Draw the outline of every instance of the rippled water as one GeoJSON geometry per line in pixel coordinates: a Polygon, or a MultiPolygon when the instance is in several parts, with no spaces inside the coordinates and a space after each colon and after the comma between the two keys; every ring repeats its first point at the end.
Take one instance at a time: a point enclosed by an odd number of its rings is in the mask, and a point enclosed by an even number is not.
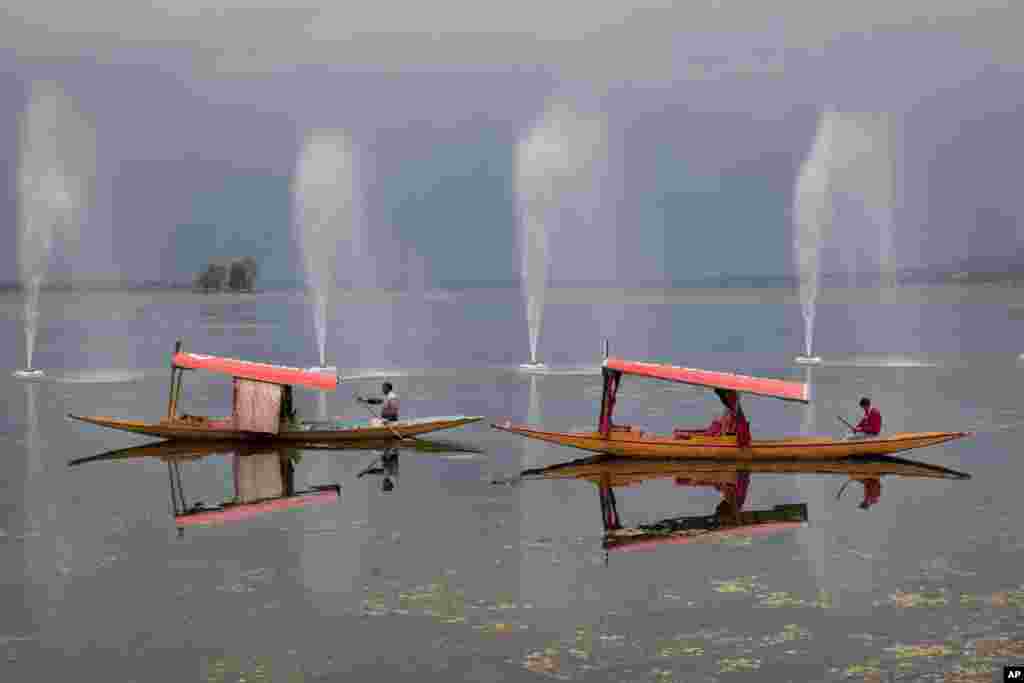
{"type": "MultiPolygon", "coordinates": [[[[533,481],[497,486],[522,470],[581,457],[582,452],[522,440],[481,423],[437,436],[484,453],[403,451],[391,492],[382,491],[382,475],[356,476],[377,458],[377,452],[306,450],[295,465],[296,489],[338,482],[341,500],[208,528],[175,529],[167,464],[154,457],[67,465],[72,459],[145,443],[146,439],[67,421],[67,412],[156,419],[166,412],[169,351],[180,336],[189,350],[305,366],[317,363],[311,323],[301,295],[204,296],[187,293],[44,293],[36,364],[66,381],[22,382],[0,372],[0,387],[8,407],[0,421],[7,468],[0,487],[0,668],[3,680],[43,680],[86,673],[124,681],[313,681],[392,676],[410,679],[699,681],[990,680],[995,666],[1024,660],[1024,541],[1021,537],[1019,363],[1024,337],[1004,301],[948,299],[930,304],[823,303],[815,347],[827,362],[813,370],[814,410],[761,398],[744,403],[755,434],[842,433],[837,416],[854,420],[860,395],[869,394],[884,414],[886,430],[975,430],[974,438],[909,454],[915,459],[969,472],[969,482],[886,478],[880,504],[859,510],[856,493],[834,500],[842,477],[755,475],[746,506],[757,510],[792,501],[809,504],[808,528],[778,536],[666,547],[605,557],[597,489],[586,481],[533,481]]],[[[329,416],[366,418],[351,396],[376,392],[381,376],[393,379],[407,416],[467,414],[563,429],[593,426],[600,398],[599,377],[592,374],[526,375],[515,368],[526,356],[527,334],[518,292],[489,291],[422,298],[384,293],[368,298],[339,296],[326,359],[354,378],[326,398],[329,416]]],[[[627,305],[613,353],[707,368],[801,377],[804,369],[790,366],[803,337],[798,304],[705,298],[689,304],[683,295],[627,305]]],[[[706,423],[720,409],[713,396],[695,389],[627,379],[617,407],[619,419],[656,431],[706,423]]],[[[599,364],[598,315],[607,298],[552,296],[540,349],[552,366],[589,368],[599,364]]],[[[661,480],[617,490],[619,512],[630,524],[713,512],[718,496],[661,480]]],[[[189,502],[220,503],[234,495],[231,453],[180,463],[181,484],[189,502]]],[[[230,411],[230,382],[189,373],[182,408],[197,415],[230,411]]],[[[9,313],[0,324],[11,371],[23,360],[17,296],[4,294],[0,306],[9,313]]],[[[314,418],[319,408],[312,392],[299,391],[299,410],[314,418]]]]}

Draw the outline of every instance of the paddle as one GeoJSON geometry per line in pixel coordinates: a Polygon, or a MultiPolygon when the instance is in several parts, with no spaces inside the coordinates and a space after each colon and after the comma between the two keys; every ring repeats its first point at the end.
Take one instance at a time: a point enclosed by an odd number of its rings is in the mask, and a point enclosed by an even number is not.
{"type": "Polygon", "coordinates": [[[838,421],[839,420],[851,430],[851,432],[856,433],[856,428],[849,422],[840,416],[837,416],[838,421]]]}

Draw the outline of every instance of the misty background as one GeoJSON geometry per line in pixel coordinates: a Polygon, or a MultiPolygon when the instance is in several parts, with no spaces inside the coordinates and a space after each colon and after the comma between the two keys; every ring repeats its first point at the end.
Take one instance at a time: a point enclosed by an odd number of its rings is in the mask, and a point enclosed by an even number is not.
{"type": "MultiPolygon", "coordinates": [[[[714,277],[793,277],[793,192],[801,162],[810,150],[822,108],[892,113],[896,132],[893,256],[897,269],[1013,271],[1022,261],[1018,248],[1024,199],[1019,191],[1024,55],[1010,27],[1020,25],[1024,10],[995,2],[868,3],[862,7],[794,0],[764,8],[723,0],[681,9],[668,3],[483,6],[452,1],[417,10],[387,2],[357,9],[309,4],[299,8],[220,6],[70,8],[54,3],[15,2],[0,11],[0,273],[4,284],[17,280],[17,125],[33,78],[57,80],[96,130],[97,167],[79,244],[53,248],[49,282],[189,283],[211,259],[251,255],[259,261],[259,287],[296,286],[302,282],[301,260],[292,230],[292,182],[303,137],[313,127],[342,128],[352,139],[370,260],[335,269],[340,285],[425,288],[517,283],[519,270],[515,173],[516,146],[555,96],[606,120],[608,161],[593,213],[550,228],[551,283],[666,285],[714,277]]],[[[839,213],[820,254],[823,273],[878,271],[878,234],[855,209],[839,213]]],[[[338,244],[340,264],[349,246],[338,244]]]]}

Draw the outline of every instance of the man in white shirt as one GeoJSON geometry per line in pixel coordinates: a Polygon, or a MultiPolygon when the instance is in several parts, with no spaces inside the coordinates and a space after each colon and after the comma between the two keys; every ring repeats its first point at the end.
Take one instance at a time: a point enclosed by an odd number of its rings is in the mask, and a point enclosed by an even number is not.
{"type": "Polygon", "coordinates": [[[372,405],[382,405],[381,414],[381,419],[390,422],[396,422],[399,418],[399,399],[390,382],[384,382],[382,388],[383,398],[368,398],[358,397],[358,401],[372,405]]]}

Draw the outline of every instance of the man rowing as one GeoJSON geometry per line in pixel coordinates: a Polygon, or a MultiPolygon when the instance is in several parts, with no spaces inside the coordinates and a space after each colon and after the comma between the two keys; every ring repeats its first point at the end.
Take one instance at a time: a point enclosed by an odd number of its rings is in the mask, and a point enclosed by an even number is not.
{"type": "Polygon", "coordinates": [[[389,422],[396,422],[399,418],[399,399],[397,395],[393,390],[393,385],[389,382],[382,383],[382,390],[383,398],[369,398],[357,397],[357,400],[365,404],[376,405],[382,405],[381,412],[381,419],[389,422]]]}
{"type": "Polygon", "coordinates": [[[850,438],[867,438],[879,435],[882,427],[882,417],[878,409],[873,407],[869,398],[865,397],[860,400],[859,404],[864,412],[864,416],[856,426],[852,430],[853,433],[850,438]]]}

